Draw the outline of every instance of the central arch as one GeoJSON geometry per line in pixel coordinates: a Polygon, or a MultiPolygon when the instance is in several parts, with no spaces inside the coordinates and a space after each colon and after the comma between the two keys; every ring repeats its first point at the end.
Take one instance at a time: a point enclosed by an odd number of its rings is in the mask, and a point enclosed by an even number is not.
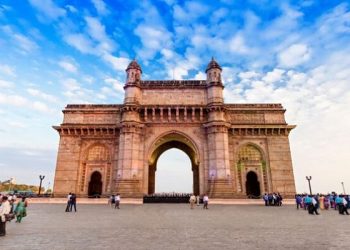
{"type": "Polygon", "coordinates": [[[149,159],[148,184],[148,194],[153,194],[155,191],[155,173],[157,169],[157,163],[160,156],[164,152],[170,149],[175,148],[180,150],[187,154],[190,159],[192,168],[193,176],[193,193],[198,196],[200,192],[199,173],[199,156],[197,148],[192,140],[187,136],[180,132],[171,132],[166,134],[159,137],[154,143],[149,155],[149,159]]]}

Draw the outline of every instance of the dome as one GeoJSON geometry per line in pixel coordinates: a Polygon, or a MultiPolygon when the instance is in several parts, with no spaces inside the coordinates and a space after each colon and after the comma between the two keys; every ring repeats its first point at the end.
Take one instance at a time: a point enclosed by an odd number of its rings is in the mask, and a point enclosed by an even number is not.
{"type": "Polygon", "coordinates": [[[134,58],[129,64],[126,70],[127,71],[130,69],[137,69],[141,71],[142,74],[142,70],[140,66],[134,58]]]}
{"type": "Polygon", "coordinates": [[[205,72],[206,72],[211,69],[216,68],[220,69],[221,72],[222,68],[221,67],[215,60],[213,56],[207,67],[205,72]]]}

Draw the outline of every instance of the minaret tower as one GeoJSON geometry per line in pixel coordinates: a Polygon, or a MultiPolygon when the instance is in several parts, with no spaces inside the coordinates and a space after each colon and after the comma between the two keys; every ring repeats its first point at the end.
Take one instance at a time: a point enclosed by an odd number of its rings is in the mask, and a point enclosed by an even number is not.
{"type": "Polygon", "coordinates": [[[229,126],[225,120],[225,111],[223,99],[223,86],[221,78],[222,67],[212,58],[206,69],[207,79],[207,103],[208,121],[205,125],[207,130],[208,142],[208,151],[212,153],[209,154],[208,188],[208,192],[211,197],[224,197],[231,198],[233,194],[233,186],[230,169],[229,155],[228,132],[229,126]]]}
{"type": "Polygon", "coordinates": [[[122,195],[129,197],[142,197],[140,180],[143,175],[143,146],[143,125],[140,120],[139,107],[142,98],[141,85],[141,79],[142,69],[135,59],[131,61],[126,70],[127,75],[124,87],[125,93],[124,104],[122,108],[122,116],[119,141],[118,164],[118,168],[116,172],[116,185],[115,190],[122,195]]]}
{"type": "Polygon", "coordinates": [[[141,97],[141,91],[140,87],[142,70],[141,68],[135,59],[131,61],[126,70],[127,75],[126,82],[125,87],[124,85],[125,95],[124,104],[139,104],[141,97]]]}

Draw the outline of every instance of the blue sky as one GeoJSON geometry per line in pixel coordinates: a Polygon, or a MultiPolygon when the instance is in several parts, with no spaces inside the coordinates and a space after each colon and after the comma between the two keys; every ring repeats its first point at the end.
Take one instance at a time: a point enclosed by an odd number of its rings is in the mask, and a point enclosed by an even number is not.
{"type": "MultiPolygon", "coordinates": [[[[205,79],[204,68],[213,55],[223,67],[223,79],[226,87],[224,93],[226,102],[234,103],[281,102],[287,110],[286,115],[287,123],[299,125],[290,135],[297,191],[307,191],[305,175],[312,175],[314,190],[324,192],[331,190],[341,191],[341,180],[350,187],[350,173],[347,135],[350,127],[350,56],[350,1],[253,1],[171,1],[106,1],[98,0],[84,1],[44,0],[12,1],[0,0],[0,180],[15,176],[18,182],[37,183],[39,174],[46,174],[46,185],[53,180],[58,140],[58,135],[50,126],[60,124],[62,120],[61,111],[67,103],[121,103],[123,99],[124,68],[131,59],[136,58],[142,66],[144,79],[205,79]]],[[[168,162],[175,161],[179,157],[170,154],[168,162]]]]}

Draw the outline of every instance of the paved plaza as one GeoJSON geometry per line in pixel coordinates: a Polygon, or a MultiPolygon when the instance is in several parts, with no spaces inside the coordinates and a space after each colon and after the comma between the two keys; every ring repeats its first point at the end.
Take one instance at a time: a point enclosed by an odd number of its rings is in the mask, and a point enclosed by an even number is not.
{"type": "Polygon", "coordinates": [[[335,210],[321,212],[319,216],[308,215],[305,210],[297,211],[294,206],[274,207],[265,207],[261,205],[211,205],[208,210],[204,210],[199,207],[191,211],[187,204],[164,204],[122,205],[120,210],[111,209],[108,205],[96,204],[78,204],[78,213],[65,213],[65,204],[31,204],[28,209],[28,215],[20,225],[13,222],[7,224],[7,236],[0,238],[0,250],[15,249],[125,249],[133,250],[144,249],[270,249],[350,249],[350,216],[339,216],[335,210]]]}

